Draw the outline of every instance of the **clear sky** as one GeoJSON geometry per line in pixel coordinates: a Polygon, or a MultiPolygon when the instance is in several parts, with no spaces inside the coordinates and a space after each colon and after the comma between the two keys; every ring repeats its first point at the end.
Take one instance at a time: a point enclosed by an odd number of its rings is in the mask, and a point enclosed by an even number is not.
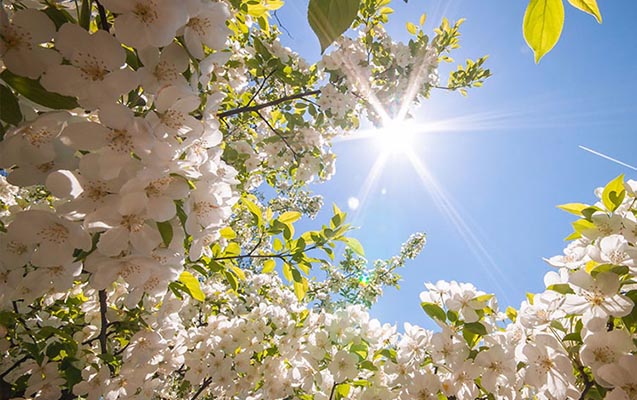
{"type": "MultiPolygon", "coordinates": [[[[431,31],[444,15],[452,20],[464,17],[462,48],[454,54],[457,61],[489,54],[488,66],[494,74],[482,88],[471,90],[466,98],[456,93],[437,92],[414,113],[418,122],[446,127],[418,135],[413,151],[419,162],[411,162],[403,156],[391,156],[377,174],[369,174],[380,153],[370,141],[347,141],[336,143],[337,173],[329,183],[311,186],[315,192],[324,195],[327,207],[334,202],[347,211],[348,198],[355,197],[361,202],[357,210],[349,210],[350,221],[361,228],[353,234],[364,244],[369,259],[386,258],[397,253],[402,242],[414,231],[424,231],[429,240],[420,256],[402,271],[401,291],[389,289],[371,312],[384,322],[410,322],[433,327],[421,310],[418,297],[425,281],[454,280],[473,283],[480,289],[498,296],[502,310],[508,305],[518,307],[526,293],[543,290],[542,276],[551,269],[541,259],[561,253],[574,217],[554,207],[567,202],[595,202],[592,191],[623,172],[630,179],[637,179],[637,172],[578,148],[582,145],[637,167],[637,106],[635,102],[637,63],[637,0],[598,0],[604,20],[601,26],[592,17],[566,5],[566,21],[560,42],[537,66],[524,41],[521,30],[526,0],[409,0],[409,4],[396,0],[390,5],[395,9],[388,30],[395,39],[408,40],[405,22],[415,22],[423,11],[429,16],[424,30],[431,31]]],[[[277,14],[292,36],[282,40],[312,61],[319,57],[319,47],[305,20],[307,1],[291,0],[277,14]]],[[[318,224],[327,222],[319,216],[318,224]]]]}

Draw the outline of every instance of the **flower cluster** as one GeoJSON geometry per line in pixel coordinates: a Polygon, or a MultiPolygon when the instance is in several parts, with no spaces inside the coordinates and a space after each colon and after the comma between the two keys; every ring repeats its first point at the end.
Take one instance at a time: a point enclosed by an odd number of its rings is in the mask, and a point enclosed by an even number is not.
{"type": "MultiPolygon", "coordinates": [[[[242,398],[246,399],[529,398],[632,398],[637,397],[635,331],[637,256],[636,182],[618,178],[596,192],[601,200],[594,205],[568,204],[564,208],[580,217],[565,253],[547,261],[559,270],[546,275],[547,291],[530,297],[518,310],[499,311],[496,299],[469,284],[438,282],[421,295],[423,310],[441,326],[436,332],[407,324],[403,331],[370,318],[364,306],[373,304],[385,286],[398,284],[396,270],[418,254],[426,241],[423,234],[412,235],[397,257],[367,267],[359,242],[344,235],[350,228],[337,206],[328,226],[296,236],[293,224],[303,214],[316,215],[322,201],[302,189],[308,181],[327,178],[334,172],[334,158],[329,149],[332,137],[356,126],[362,113],[375,123],[402,115],[438,84],[437,65],[457,43],[459,25],[444,21],[431,40],[416,27],[408,44],[393,43],[381,27],[387,12],[382,2],[365,1],[356,21],[360,34],[338,40],[335,50],[313,66],[282,45],[267,18],[282,2],[135,0],[52,2],[8,1],[0,7],[0,91],[3,109],[0,115],[0,296],[0,388],[4,398],[57,399],[242,398]],[[261,207],[254,190],[265,181],[276,188],[280,197],[261,207]],[[333,266],[335,241],[345,242],[350,248],[338,266],[333,266]],[[319,263],[328,277],[321,282],[309,270],[319,263]],[[277,278],[278,269],[291,285],[277,278]]],[[[450,89],[478,85],[488,74],[480,60],[450,78],[450,89]]]]}

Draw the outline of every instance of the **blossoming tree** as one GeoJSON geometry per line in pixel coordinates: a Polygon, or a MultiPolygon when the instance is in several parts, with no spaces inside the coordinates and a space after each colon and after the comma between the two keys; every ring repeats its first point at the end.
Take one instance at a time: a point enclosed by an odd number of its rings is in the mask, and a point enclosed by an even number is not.
{"type": "Polygon", "coordinates": [[[415,23],[408,26],[413,38],[407,43],[395,43],[382,28],[391,13],[388,0],[310,0],[309,21],[326,52],[319,63],[311,65],[281,44],[270,16],[283,1],[125,0],[40,1],[5,1],[0,12],[0,166],[7,174],[0,179],[0,399],[195,399],[199,398],[298,399],[523,399],[629,399],[637,397],[636,359],[637,183],[618,177],[596,192],[599,200],[591,205],[576,203],[561,206],[578,217],[565,254],[546,260],[557,269],[545,277],[545,292],[529,296],[519,309],[499,310],[496,299],[467,283],[441,282],[426,285],[421,308],[441,326],[436,332],[406,324],[404,331],[370,318],[366,310],[387,287],[398,284],[397,269],[420,252],[426,237],[418,233],[409,238],[397,256],[367,266],[361,244],[348,235],[346,215],[335,206],[330,222],[313,231],[297,232],[294,224],[304,215],[313,217],[323,204],[306,189],[306,182],[329,179],[335,169],[330,140],[356,128],[362,116],[379,125],[408,113],[402,102],[414,105],[438,88],[462,91],[481,84],[489,75],[482,57],[458,67],[442,85],[436,68],[458,44],[460,24],[444,20],[431,38],[415,23]],[[339,240],[349,247],[341,258],[333,249],[339,240]],[[265,197],[259,188],[268,184],[277,195],[265,197]]]}

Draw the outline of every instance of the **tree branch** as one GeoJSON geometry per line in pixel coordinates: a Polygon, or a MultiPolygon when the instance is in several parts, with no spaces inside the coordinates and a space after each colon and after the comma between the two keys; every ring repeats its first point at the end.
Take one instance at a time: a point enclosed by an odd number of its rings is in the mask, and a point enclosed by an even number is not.
{"type": "Polygon", "coordinates": [[[255,110],[254,112],[261,118],[272,131],[275,135],[279,137],[285,144],[287,148],[291,151],[295,160],[298,161],[298,154],[292,147],[285,137],[273,127],[270,123],[259,111],[255,110]]]}
{"type": "Polygon", "coordinates": [[[102,355],[107,353],[107,334],[108,322],[106,314],[107,310],[107,302],[106,291],[103,289],[98,292],[100,308],[101,325],[99,335],[100,347],[102,355]]]}
{"type": "Polygon", "coordinates": [[[210,377],[205,379],[199,389],[195,393],[191,399],[192,400],[196,400],[199,395],[212,383],[212,377],[211,379],[210,377]]]}
{"type": "Polygon", "coordinates": [[[216,117],[223,118],[228,117],[236,115],[243,113],[248,112],[258,111],[264,108],[275,106],[282,103],[292,100],[303,98],[307,96],[311,96],[316,95],[322,93],[319,89],[286,96],[266,103],[261,104],[257,104],[252,106],[249,105],[233,109],[218,113],[216,117]]]}

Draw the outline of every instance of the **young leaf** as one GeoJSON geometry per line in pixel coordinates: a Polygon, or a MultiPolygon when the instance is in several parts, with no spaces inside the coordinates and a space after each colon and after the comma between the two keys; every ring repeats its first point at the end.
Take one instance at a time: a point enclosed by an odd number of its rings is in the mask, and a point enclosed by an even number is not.
{"type": "Polygon", "coordinates": [[[530,0],[525,13],[523,23],[523,33],[526,41],[530,48],[534,51],[535,57],[535,62],[539,63],[540,59],[553,48],[559,39],[561,34],[564,22],[564,8],[562,0],[530,0]]]}
{"type": "Polygon", "coordinates": [[[278,218],[278,220],[286,224],[291,223],[293,223],[300,219],[302,215],[300,212],[294,211],[288,211],[281,214],[278,218]]]}
{"type": "Polygon", "coordinates": [[[415,36],[418,30],[418,29],[416,25],[410,22],[407,22],[406,25],[407,31],[411,34],[415,36]]]}
{"type": "Polygon", "coordinates": [[[3,85],[0,85],[0,120],[4,121],[13,125],[17,125],[21,122],[23,117],[20,109],[18,101],[16,97],[10,89],[3,85]]]}
{"type": "Polygon", "coordinates": [[[310,0],[308,8],[308,21],[312,29],[318,38],[321,46],[321,54],[339,37],[350,27],[357,15],[360,3],[360,0],[310,0]]]}
{"type": "Polygon", "coordinates": [[[258,226],[262,226],[263,224],[263,218],[261,210],[255,203],[250,200],[246,198],[241,199],[243,202],[256,219],[258,226]]]}
{"type": "Polygon", "coordinates": [[[350,237],[346,237],[342,239],[350,249],[351,249],[357,254],[362,257],[365,257],[363,246],[361,244],[357,239],[350,237]]]}
{"type": "Polygon", "coordinates": [[[205,295],[201,289],[199,281],[188,271],[183,271],[179,277],[179,281],[183,283],[188,290],[189,294],[196,300],[201,301],[205,301],[205,295]]]}
{"type": "Polygon", "coordinates": [[[602,24],[602,17],[597,4],[596,0],[568,0],[570,4],[574,7],[595,17],[598,23],[602,24]]]}
{"type": "Polygon", "coordinates": [[[602,201],[606,208],[611,211],[615,211],[619,207],[623,201],[626,193],[624,185],[624,175],[622,174],[616,178],[609,182],[605,187],[602,194],[602,201]]]}
{"type": "Polygon", "coordinates": [[[581,216],[582,214],[582,210],[583,210],[590,207],[591,206],[581,203],[570,203],[566,204],[558,205],[557,208],[558,208],[565,211],[575,215],[581,216]]]}
{"type": "Polygon", "coordinates": [[[273,259],[267,259],[263,264],[262,273],[268,273],[273,271],[275,267],[276,263],[273,259]]]}

